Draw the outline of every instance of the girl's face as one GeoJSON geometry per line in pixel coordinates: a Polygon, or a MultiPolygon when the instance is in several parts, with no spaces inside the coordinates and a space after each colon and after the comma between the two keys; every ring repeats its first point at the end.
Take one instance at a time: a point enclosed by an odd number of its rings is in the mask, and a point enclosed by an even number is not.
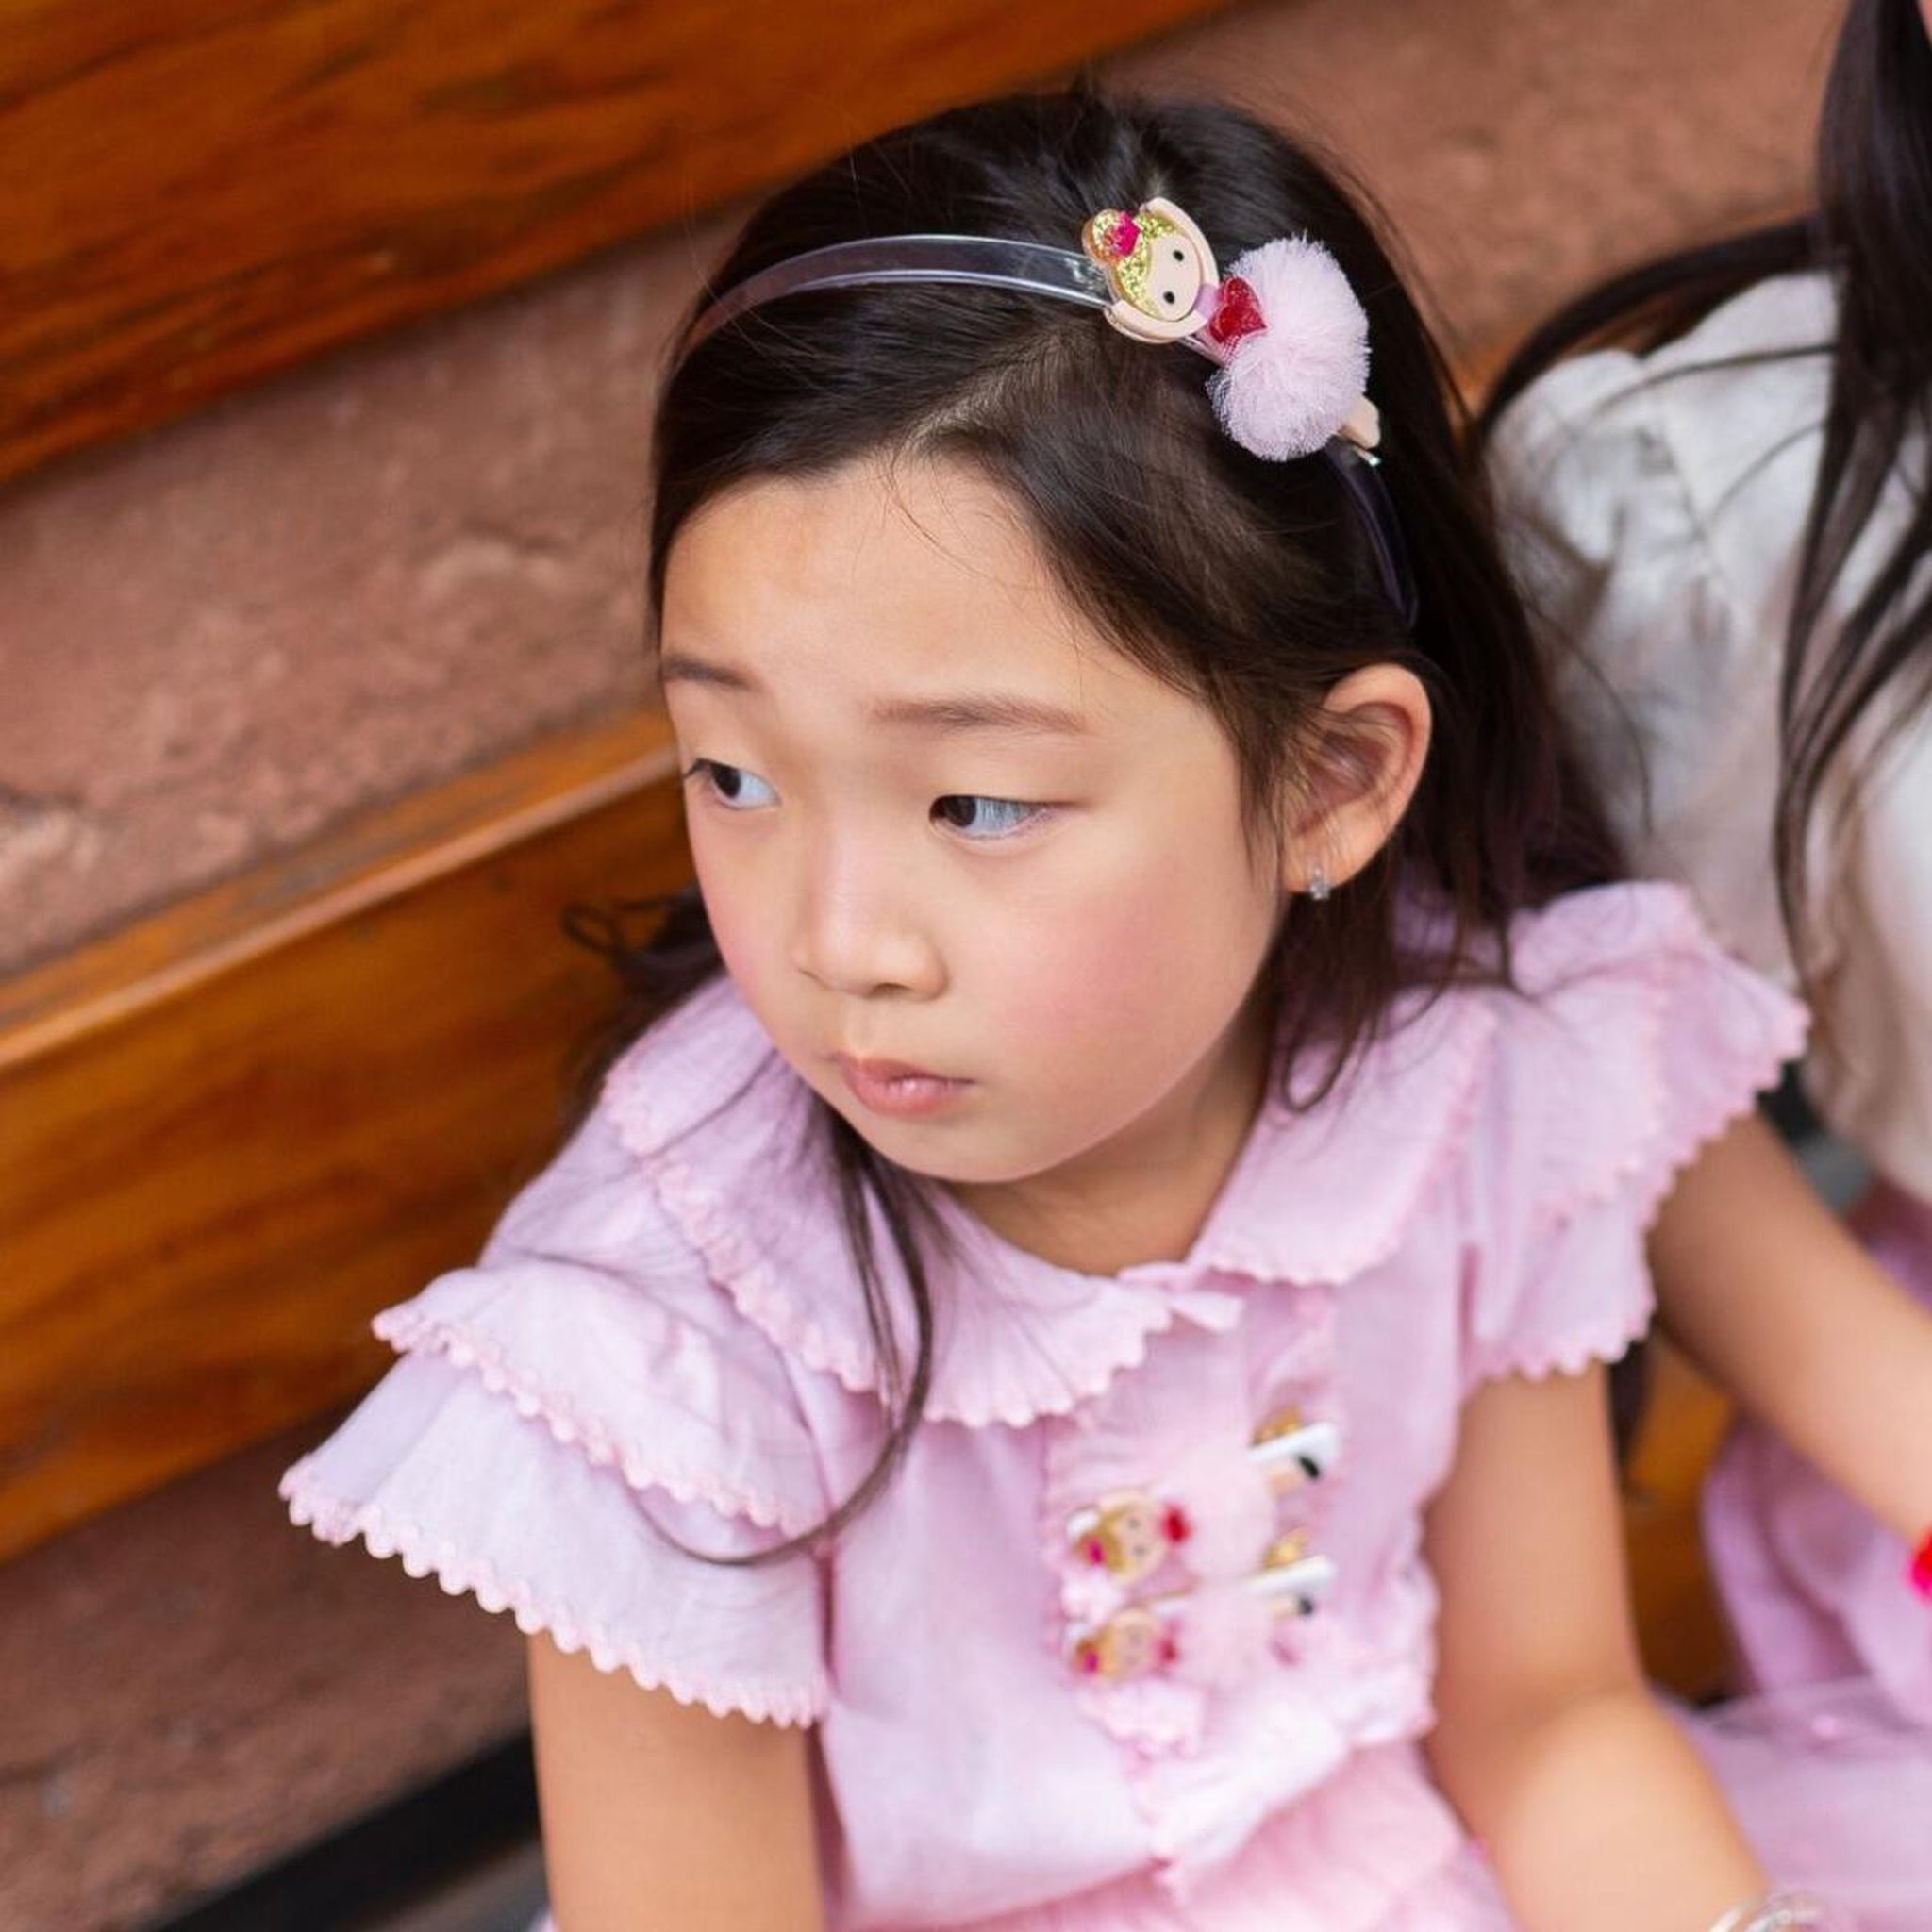
{"type": "Polygon", "coordinates": [[[1236,1118],[1243,1130],[1261,1091],[1266,1019],[1250,997],[1281,910],[1281,887],[1266,839],[1246,836],[1237,758],[1211,713],[1127,660],[1070,606],[1001,494],[965,466],[906,461],[891,471],[858,464],[814,480],[761,482],[712,501],[684,528],[668,560],[661,673],[683,762],[696,870],[724,961],[744,997],[791,1067],[882,1154],[904,1168],[944,1181],[999,1188],[1050,1174],[1149,1173],[1236,1118]]]}

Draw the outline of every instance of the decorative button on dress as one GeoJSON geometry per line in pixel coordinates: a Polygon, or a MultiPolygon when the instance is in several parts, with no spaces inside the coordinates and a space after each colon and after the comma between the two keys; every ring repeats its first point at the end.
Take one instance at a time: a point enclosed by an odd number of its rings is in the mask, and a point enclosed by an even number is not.
{"type": "MultiPolygon", "coordinates": [[[[941,1329],[927,1417],[891,1488],[828,1550],[757,1570],[708,1566],[676,1546],[736,1553],[812,1527],[869,1470],[881,1438],[876,1366],[808,1095],[726,982],[702,991],[618,1064],[591,1118],[506,1217],[483,1257],[376,1322],[402,1360],[336,1435],[284,1479],[293,1515],[333,1541],[352,1539],[684,1701],[815,1729],[824,1772],[826,1918],[834,1929],[997,1925],[1004,1932],[1435,1932],[1511,1923],[1424,1769],[1437,1593],[1422,1557],[1422,1509],[1449,1468],[1460,1403],[1480,1377],[1565,1370],[1620,1354],[1649,1320],[1642,1231],[1676,1169],[1799,1049],[1803,1025],[1791,1003],[1717,953],[1675,888],[1628,887],[1575,895],[1521,922],[1517,993],[1465,988],[1403,1015],[1333,1097],[1307,1114],[1267,1105],[1190,1256],[1097,1278],[1017,1253],[941,1195],[931,1271],[941,1329]]],[[[1838,1709],[1841,1795],[1869,1799],[1879,1748],[1838,1709]]],[[[1786,1794],[1765,1740],[1746,1724],[1724,1747],[1727,1771],[1786,1794]]],[[[1882,1773],[1897,1803],[1932,1801],[1924,1760],[1889,1738],[1882,1773]]],[[[1836,1882],[1838,1843],[1783,1820],[1803,1877],[1836,1882]]],[[[1871,1924],[1932,1924],[1932,1868],[1921,1863],[1912,1917],[1871,1924]]],[[[888,1298],[910,1345],[904,1285],[887,1270],[888,1298]]]]}

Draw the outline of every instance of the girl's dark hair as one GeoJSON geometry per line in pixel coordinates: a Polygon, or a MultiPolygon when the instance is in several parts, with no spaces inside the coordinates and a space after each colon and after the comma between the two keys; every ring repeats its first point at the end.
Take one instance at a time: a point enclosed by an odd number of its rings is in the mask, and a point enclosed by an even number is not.
{"type": "MultiPolygon", "coordinates": [[[[1137,663],[1211,708],[1237,751],[1255,824],[1313,762],[1350,756],[1319,717],[1324,692],[1359,666],[1394,660],[1420,675],[1434,706],[1435,739],[1412,809],[1369,871],[1282,928],[1270,960],[1294,1106],[1326,1093],[1404,991],[1508,976],[1507,922],[1519,910],[1611,873],[1610,846],[1561,741],[1526,619],[1510,585],[1440,355],[1376,233],[1326,167],[1261,122],[1221,107],[1106,99],[1086,91],[1014,97],[949,112],[873,141],[770,200],[754,217],[714,281],[719,293],[777,261],[838,241],[939,229],[1074,245],[1089,215],[1166,195],[1196,217],[1222,261],[1276,236],[1307,233],[1333,252],[1366,308],[1389,491],[1407,535],[1422,613],[1407,632],[1389,604],[1363,525],[1334,466],[1320,458],[1273,464],[1247,454],[1216,426],[1199,357],[1129,341],[1090,309],[996,290],[900,285],[799,295],[753,311],[708,339],[670,375],[658,412],[651,586],[657,607],[676,535],[700,508],[753,478],[814,476],[867,458],[937,458],[973,465],[1016,505],[1068,597],[1137,663]],[[1421,896],[1440,916],[1399,917],[1421,896]]],[[[878,1352],[891,1424],[877,1465],[817,1534],[837,1530],[879,1491],[917,1427],[931,1372],[934,1317],[922,1251],[921,1186],[824,1109],[841,1202],[878,1352]],[[902,1360],[867,1230],[869,1200],[881,1209],[918,1317],[912,1360],[902,1360]]],[[[643,1024],[721,967],[697,899],[687,894],[651,944],[623,960],[643,1024]]]]}
{"type": "Polygon", "coordinates": [[[1773,856],[1784,922],[1802,970],[1808,964],[1807,834],[1829,770],[1878,694],[1897,683],[1905,699],[1867,756],[1867,769],[1932,695],[1932,586],[1909,594],[1918,565],[1932,545],[1932,493],[1917,490],[1904,529],[1844,619],[1828,625],[1825,613],[1860,535],[1899,468],[1908,439],[1924,444],[1932,398],[1932,49],[1917,0],[1851,0],[1826,88],[1817,151],[1817,207],[1811,214],[1620,274],[1559,311],[1529,338],[1504,371],[1484,407],[1479,440],[1527,385],[1565,355],[1592,342],[1620,341],[1645,353],[1683,334],[1721,304],[1769,275],[1809,271],[1831,275],[1839,305],[1835,341],[1790,354],[1830,354],[1830,387],[1819,467],[1801,545],[1780,680],[1781,774],[1773,829],[1773,856]]]}

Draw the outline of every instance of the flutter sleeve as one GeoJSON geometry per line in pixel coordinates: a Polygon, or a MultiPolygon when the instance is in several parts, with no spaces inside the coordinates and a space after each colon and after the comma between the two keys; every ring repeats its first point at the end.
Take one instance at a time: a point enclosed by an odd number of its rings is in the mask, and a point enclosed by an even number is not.
{"type": "Polygon", "coordinates": [[[1515,962],[1521,993],[1506,995],[1496,1060],[1472,1173],[1478,1193],[1465,1314],[1465,1379],[1580,1372],[1590,1361],[1616,1359],[1647,1327],[1654,1306],[1644,1240],[1678,1173],[1774,1083],[1805,1039],[1804,1009],[1718,947],[1681,888],[1654,884],[1606,888],[1567,897],[1520,924],[1515,962]]]}
{"type": "Polygon", "coordinates": [[[371,1551],[514,1617],[518,1626],[690,1704],[783,1724],[812,1723],[826,1707],[822,1573],[809,1554],[750,1566],[738,1561],[816,1526],[827,1512],[826,1487],[787,1359],[739,1316],[669,1223],[608,1123],[597,1116],[512,1208],[477,1266],[445,1275],[375,1324],[401,1359],[331,1439],[287,1472],[281,1488],[294,1519],[332,1543],[361,1538],[371,1551]]]}

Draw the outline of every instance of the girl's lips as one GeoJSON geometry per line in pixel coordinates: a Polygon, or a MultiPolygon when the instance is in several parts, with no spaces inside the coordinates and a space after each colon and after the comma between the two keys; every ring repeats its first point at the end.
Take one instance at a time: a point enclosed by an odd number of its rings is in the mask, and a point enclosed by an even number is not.
{"type": "Polygon", "coordinates": [[[957,1102],[974,1083],[946,1077],[905,1063],[883,1060],[866,1060],[837,1054],[833,1058],[851,1093],[870,1111],[896,1118],[914,1118],[931,1115],[957,1102]]]}

